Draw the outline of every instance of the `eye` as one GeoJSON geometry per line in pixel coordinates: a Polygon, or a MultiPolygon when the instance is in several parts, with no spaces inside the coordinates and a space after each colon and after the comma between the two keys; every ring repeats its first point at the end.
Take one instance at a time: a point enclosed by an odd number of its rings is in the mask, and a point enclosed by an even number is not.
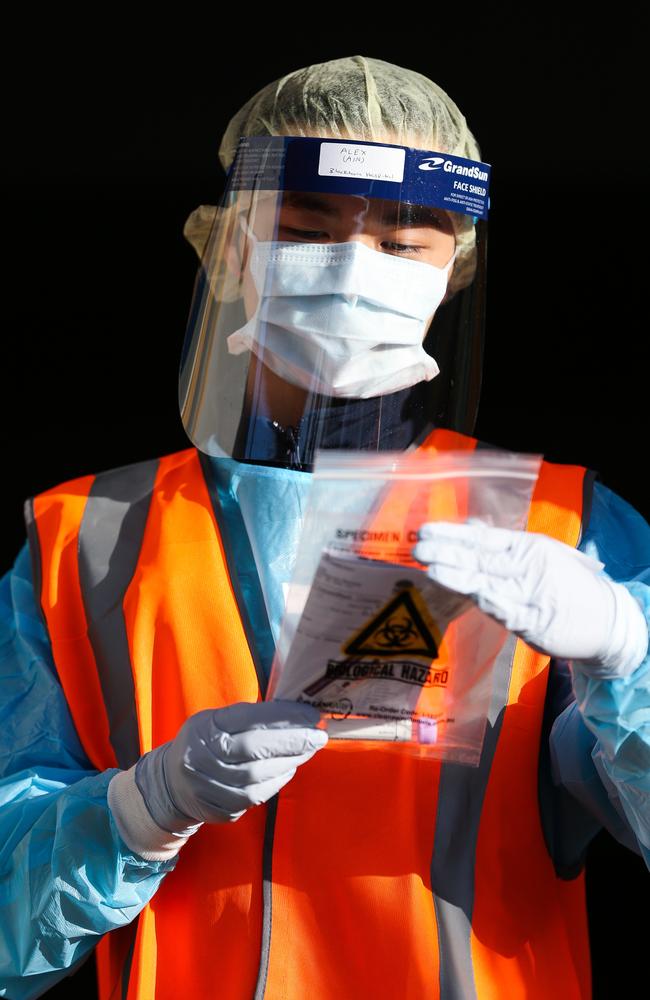
{"type": "Polygon", "coordinates": [[[413,255],[421,254],[423,248],[413,245],[407,245],[393,242],[389,242],[386,244],[390,247],[396,248],[396,252],[401,254],[406,253],[415,254],[413,255]]]}
{"type": "Polygon", "coordinates": [[[306,239],[314,239],[320,237],[327,237],[327,234],[322,231],[313,231],[296,229],[291,227],[282,227],[286,232],[295,234],[306,239]]]}

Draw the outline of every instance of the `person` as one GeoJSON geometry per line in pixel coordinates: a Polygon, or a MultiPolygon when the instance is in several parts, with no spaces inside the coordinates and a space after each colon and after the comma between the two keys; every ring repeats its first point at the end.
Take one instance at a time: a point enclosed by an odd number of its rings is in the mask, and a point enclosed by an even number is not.
{"type": "Polygon", "coordinates": [[[318,450],[471,452],[486,446],[472,437],[478,405],[484,317],[489,170],[462,114],[445,92],[422,74],[371,57],[353,56],[295,70],[259,91],[232,117],[218,150],[228,178],[220,206],[195,209],[183,230],[201,258],[181,358],[179,401],[190,449],[58,484],[25,502],[27,540],[2,582],[2,770],[0,812],[3,880],[0,997],[37,997],[96,951],[100,1000],[213,995],[291,1000],[298,997],[589,997],[590,973],[583,870],[586,846],[602,827],[650,863],[650,739],[644,722],[650,703],[650,529],[640,514],[583,467],[543,462],[524,531],[436,519],[422,524],[412,555],[440,585],[464,595],[509,631],[499,656],[479,766],[405,755],[393,744],[333,739],[321,710],[300,701],[264,700],[318,450]]]}

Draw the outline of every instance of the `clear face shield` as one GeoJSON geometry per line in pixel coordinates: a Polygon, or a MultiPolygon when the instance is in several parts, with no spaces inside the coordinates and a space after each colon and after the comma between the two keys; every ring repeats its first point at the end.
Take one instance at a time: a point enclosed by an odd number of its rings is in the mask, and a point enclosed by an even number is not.
{"type": "Polygon", "coordinates": [[[478,404],[483,337],[489,165],[443,154],[399,145],[285,136],[255,136],[242,137],[219,208],[187,237],[202,250],[180,367],[179,400],[184,427],[193,445],[208,455],[311,471],[317,449],[404,450],[419,443],[436,425],[472,433],[478,404]]]}

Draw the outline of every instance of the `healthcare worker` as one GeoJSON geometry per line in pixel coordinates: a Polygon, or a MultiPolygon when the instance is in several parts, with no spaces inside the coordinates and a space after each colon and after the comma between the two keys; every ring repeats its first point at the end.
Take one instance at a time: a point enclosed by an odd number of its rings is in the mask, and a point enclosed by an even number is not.
{"type": "Polygon", "coordinates": [[[479,767],[403,755],[394,745],[331,739],[312,705],[264,698],[317,449],[473,451],[481,362],[490,171],[458,107],[426,77],[377,59],[354,55],[294,71],[255,94],[231,120],[218,151],[228,177],[220,206],[193,211],[184,231],[201,258],[181,361],[179,406],[192,447],[180,452],[58,484],[25,502],[28,540],[2,581],[0,850],[2,855],[0,997],[37,997],[96,949],[100,1000],[195,997],[263,998],[584,998],[591,995],[583,869],[586,846],[602,826],[650,863],[650,653],[650,528],[639,514],[581,466],[542,464],[524,532],[434,520],[422,525],[414,554],[434,580],[468,597],[510,631],[499,658],[479,767]]]}

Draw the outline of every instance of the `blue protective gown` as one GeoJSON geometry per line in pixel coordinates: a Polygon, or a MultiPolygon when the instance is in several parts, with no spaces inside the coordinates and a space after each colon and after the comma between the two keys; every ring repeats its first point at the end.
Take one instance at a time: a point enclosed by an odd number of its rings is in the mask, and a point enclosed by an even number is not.
{"type": "MultiPolygon", "coordinates": [[[[131,851],[121,838],[106,804],[107,785],[117,769],[97,772],[83,751],[56,673],[49,642],[36,607],[27,542],[0,584],[0,996],[20,1000],[37,997],[84,961],[102,935],[133,920],[156,891],[166,873],[174,868],[178,860],[148,861],[131,851]]],[[[596,681],[575,669],[572,688],[567,664],[557,660],[549,686],[540,759],[548,759],[548,777],[540,779],[540,803],[547,843],[558,864],[567,870],[602,826],[650,863],[650,653],[633,674],[622,680],[596,681]]],[[[262,594],[255,568],[253,548],[260,554],[269,538],[280,552],[288,504],[300,505],[300,490],[292,490],[290,475],[266,476],[266,487],[256,486],[244,501],[256,509],[284,511],[273,526],[263,520],[252,549],[240,514],[240,494],[232,487],[238,463],[215,458],[212,465],[240,578],[240,586],[259,644],[262,662],[269,671],[278,627],[271,580],[262,594]],[[272,503],[280,496],[285,507],[272,503]]],[[[641,603],[650,628],[650,525],[626,502],[600,483],[595,483],[590,526],[579,548],[602,561],[610,578],[625,584],[641,603]]]]}

